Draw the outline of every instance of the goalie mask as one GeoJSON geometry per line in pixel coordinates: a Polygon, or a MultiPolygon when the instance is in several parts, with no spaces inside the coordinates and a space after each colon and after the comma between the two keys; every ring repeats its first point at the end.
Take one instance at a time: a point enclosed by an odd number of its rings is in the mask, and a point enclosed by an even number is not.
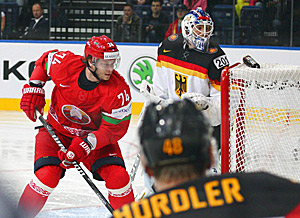
{"type": "Polygon", "coordinates": [[[182,27],[182,34],[184,38],[192,49],[195,49],[199,51],[205,52],[208,46],[210,37],[212,36],[213,30],[214,28],[214,24],[209,14],[203,11],[201,7],[199,7],[195,10],[191,10],[184,18],[181,25],[182,27]]]}
{"type": "MultiPolygon", "coordinates": [[[[105,67],[107,64],[102,60],[114,60],[113,65],[114,69],[116,69],[119,65],[120,60],[119,51],[117,47],[113,41],[108,37],[104,35],[97,37],[93,36],[92,38],[88,40],[85,46],[84,55],[86,59],[89,56],[91,56],[93,65],[97,68],[96,69],[102,66],[105,67]]],[[[90,70],[91,70],[89,66],[88,66],[90,70]]]]}
{"type": "Polygon", "coordinates": [[[144,119],[139,130],[140,143],[147,162],[147,166],[151,168],[179,164],[192,163],[202,165],[210,165],[211,160],[210,159],[209,150],[212,138],[212,129],[207,119],[197,107],[194,103],[187,99],[169,104],[165,107],[152,103],[146,108],[144,119]]]}

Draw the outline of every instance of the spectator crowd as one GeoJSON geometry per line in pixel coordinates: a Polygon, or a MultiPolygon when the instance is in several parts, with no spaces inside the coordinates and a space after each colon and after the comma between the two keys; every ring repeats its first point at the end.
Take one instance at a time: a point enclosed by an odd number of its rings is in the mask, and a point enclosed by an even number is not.
{"type": "MultiPolygon", "coordinates": [[[[95,20],[100,19],[107,23],[99,23],[95,25],[87,21],[81,24],[77,23],[75,27],[83,28],[85,30],[79,30],[81,35],[86,34],[85,38],[81,36],[77,37],[71,32],[67,34],[61,29],[67,27],[73,27],[75,21],[72,10],[77,10],[71,0],[70,2],[59,0],[11,0],[0,3],[1,11],[1,39],[58,40],[84,40],[89,37],[89,33],[86,29],[92,27],[92,33],[98,33],[100,28],[105,28],[105,32],[100,32],[111,36],[117,42],[134,42],[159,43],[172,34],[177,33],[181,33],[181,20],[188,11],[200,7],[211,15],[216,25],[214,36],[214,40],[222,44],[231,44],[234,31],[235,44],[280,45],[290,46],[291,20],[291,0],[285,0],[202,0],[119,0],[120,5],[114,9],[119,11],[115,14],[113,25],[110,18],[98,18],[95,13],[91,19],[95,20]],[[220,9],[230,11],[222,14],[226,17],[216,19],[215,17],[220,11],[216,12],[215,6],[224,6],[220,9]],[[251,12],[253,14],[242,13],[242,8],[253,7],[257,8],[251,12]],[[247,20],[242,22],[244,16],[261,17],[261,20],[247,20]],[[234,16],[235,20],[234,24],[223,24],[227,20],[234,20],[225,16],[234,16]],[[13,10],[6,6],[12,3],[18,6],[13,10]],[[51,13],[51,22],[49,22],[49,16],[51,13]],[[256,40],[252,39],[254,34],[256,40]],[[231,10],[233,5],[235,10],[231,10]],[[229,14],[234,11],[233,15],[229,14]],[[253,34],[250,30],[254,30],[253,34]],[[68,36],[60,36],[64,34],[68,36]]],[[[299,31],[299,14],[300,8],[297,0],[293,12],[293,46],[298,45],[299,38],[295,37],[299,31]]],[[[86,11],[95,9],[83,9],[84,12],[79,19],[84,19],[88,20],[91,13],[86,11]]],[[[94,10],[108,10],[100,7],[94,10]]],[[[104,12],[97,12],[99,16],[104,12]]]]}
{"type": "Polygon", "coordinates": [[[141,42],[158,43],[162,41],[170,35],[177,33],[181,33],[181,22],[183,18],[188,11],[186,6],[181,1],[177,1],[177,3],[175,6],[176,14],[173,18],[172,7],[173,1],[154,0],[150,1],[140,0],[129,0],[127,4],[124,6],[123,13],[119,18],[115,26],[116,41],[125,42],[141,42]],[[172,20],[176,20],[173,23],[172,20]]]}

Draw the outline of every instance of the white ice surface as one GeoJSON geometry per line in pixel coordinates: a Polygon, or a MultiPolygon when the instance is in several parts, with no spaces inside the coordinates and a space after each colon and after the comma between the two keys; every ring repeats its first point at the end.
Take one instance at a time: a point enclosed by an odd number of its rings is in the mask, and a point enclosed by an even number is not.
{"type": "MultiPolygon", "coordinates": [[[[28,119],[23,112],[7,111],[0,111],[0,178],[1,186],[6,192],[6,193],[13,201],[17,205],[24,188],[33,175],[33,152],[35,136],[38,131],[33,128],[41,124],[38,120],[35,124],[28,119]]],[[[37,218],[50,218],[62,217],[66,218],[77,217],[109,217],[109,212],[86,182],[81,176],[76,169],[71,169],[66,172],[65,177],[61,180],[58,186],[50,196],[45,206],[37,218]]],[[[119,142],[128,172],[130,171],[134,162],[136,155],[139,150],[136,134],[136,125],[138,116],[133,115],[129,129],[127,133],[119,142]]],[[[134,185],[137,192],[143,190],[143,180],[141,166],[140,166],[136,175],[134,185]]],[[[106,198],[107,192],[103,182],[92,180],[106,198]]],[[[86,170],[91,179],[92,175],[86,170]]]]}

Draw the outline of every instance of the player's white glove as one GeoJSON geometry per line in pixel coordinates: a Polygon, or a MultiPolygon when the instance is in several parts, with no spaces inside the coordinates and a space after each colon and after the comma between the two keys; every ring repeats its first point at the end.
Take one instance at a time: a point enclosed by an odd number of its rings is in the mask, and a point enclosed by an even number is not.
{"type": "Polygon", "coordinates": [[[143,80],[140,87],[140,93],[145,97],[145,101],[146,105],[150,105],[148,104],[153,103],[161,104],[165,102],[165,100],[155,95],[152,85],[147,81],[145,80],[143,80]]]}
{"type": "Polygon", "coordinates": [[[220,101],[219,101],[215,98],[203,96],[205,95],[198,93],[185,93],[180,97],[183,99],[189,99],[199,106],[199,107],[203,112],[210,120],[212,126],[216,126],[220,125],[221,121],[221,114],[220,101]]]}

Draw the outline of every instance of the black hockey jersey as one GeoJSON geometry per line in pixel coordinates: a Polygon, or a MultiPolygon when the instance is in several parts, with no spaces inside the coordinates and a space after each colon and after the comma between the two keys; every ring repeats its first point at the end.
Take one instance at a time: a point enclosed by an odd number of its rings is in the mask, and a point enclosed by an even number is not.
{"type": "Polygon", "coordinates": [[[266,173],[255,173],[237,174],[226,174],[214,177],[208,177],[186,183],[176,187],[156,194],[140,201],[125,205],[114,213],[114,218],[142,218],[161,217],[184,218],[191,218],[195,217],[200,218],[252,218],[273,217],[300,218],[300,184],[294,183],[288,180],[266,173]]]}

